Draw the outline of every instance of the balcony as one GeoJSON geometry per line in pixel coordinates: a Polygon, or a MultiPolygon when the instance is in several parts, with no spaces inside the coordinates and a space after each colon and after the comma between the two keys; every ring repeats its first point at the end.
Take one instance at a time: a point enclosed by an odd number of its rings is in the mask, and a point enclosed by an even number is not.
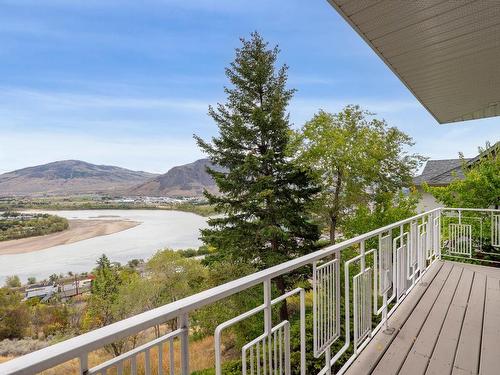
{"type": "Polygon", "coordinates": [[[68,373],[61,365],[69,361],[78,361],[80,374],[188,374],[198,359],[189,352],[197,328],[192,318],[195,311],[247,290],[257,288],[262,298],[262,304],[217,326],[213,335],[214,374],[224,374],[224,336],[231,327],[250,318],[262,320],[263,331],[236,349],[243,374],[311,374],[310,361],[323,363],[314,374],[445,374],[496,374],[500,366],[500,269],[471,263],[494,265],[500,261],[500,210],[482,209],[438,208],[339,243],[290,261],[219,286],[12,360],[0,365],[0,374],[31,374],[53,369],[51,373],[68,373]],[[159,337],[146,341],[125,353],[101,363],[95,363],[90,354],[113,342],[148,330],[155,326],[172,320],[176,321],[175,329],[159,337]],[[299,269],[308,269],[310,277],[305,285],[278,296],[272,286],[272,279],[299,269]],[[279,321],[273,308],[285,300],[294,300],[297,307],[295,323],[299,329],[291,329],[291,320],[279,321]],[[292,341],[297,349],[292,356],[292,341]]]}

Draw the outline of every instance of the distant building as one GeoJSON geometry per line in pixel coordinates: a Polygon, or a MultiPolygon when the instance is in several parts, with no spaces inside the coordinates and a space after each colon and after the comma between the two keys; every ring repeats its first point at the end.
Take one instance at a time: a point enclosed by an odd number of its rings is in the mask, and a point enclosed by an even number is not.
{"type": "Polygon", "coordinates": [[[78,280],[71,280],[66,282],[62,282],[58,284],[45,285],[43,284],[30,285],[25,290],[25,296],[24,301],[33,298],[40,298],[42,302],[48,301],[51,297],[56,295],[64,299],[84,293],[89,292],[91,288],[92,282],[95,277],[91,274],[89,277],[78,280]]]}
{"type": "Polygon", "coordinates": [[[422,212],[430,210],[437,207],[442,206],[430,193],[424,191],[423,187],[424,183],[432,187],[440,187],[449,185],[454,179],[464,179],[464,168],[470,168],[484,157],[491,155],[496,155],[500,150],[500,141],[499,141],[473,158],[469,159],[465,158],[461,159],[428,160],[421,175],[414,178],[414,183],[418,191],[421,193],[422,197],[417,207],[418,212],[422,212]]]}

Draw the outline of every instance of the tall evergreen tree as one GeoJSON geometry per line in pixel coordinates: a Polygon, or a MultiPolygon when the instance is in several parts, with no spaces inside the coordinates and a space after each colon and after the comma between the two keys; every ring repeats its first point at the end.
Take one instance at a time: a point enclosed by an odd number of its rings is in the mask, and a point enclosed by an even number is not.
{"type": "MultiPolygon", "coordinates": [[[[320,234],[317,226],[308,220],[307,206],[319,189],[304,170],[299,169],[287,153],[290,137],[290,122],[287,107],[295,90],[286,88],[288,66],[276,67],[279,51],[278,47],[270,48],[257,32],[251,34],[250,40],[241,39],[242,46],[236,49],[235,59],[225,71],[232,86],[224,88],[227,98],[226,103],[209,108],[209,113],[219,127],[219,135],[208,142],[195,135],[198,144],[214,164],[224,167],[224,171],[208,170],[218,186],[220,194],[204,193],[210,202],[221,216],[209,219],[209,228],[202,231],[202,241],[217,248],[220,255],[233,261],[248,262],[261,270],[309,252],[320,234]]],[[[289,278],[279,277],[273,281],[280,292],[284,293],[293,281],[289,278]]],[[[280,315],[282,319],[287,319],[287,306],[283,304],[280,315]]]]}

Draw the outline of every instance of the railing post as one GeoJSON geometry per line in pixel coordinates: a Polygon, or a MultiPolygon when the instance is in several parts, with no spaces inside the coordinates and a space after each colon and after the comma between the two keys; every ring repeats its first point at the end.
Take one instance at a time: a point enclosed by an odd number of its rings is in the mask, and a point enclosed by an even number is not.
{"type": "Polygon", "coordinates": [[[382,321],[384,321],[386,330],[389,329],[387,314],[388,315],[388,306],[387,290],[383,295],[383,305],[384,307],[382,313],[382,321]]]}
{"type": "Polygon", "coordinates": [[[80,365],[80,374],[82,375],[86,375],[88,372],[88,353],[85,353],[81,355],[79,359],[80,365]]]}
{"type": "Polygon", "coordinates": [[[325,353],[326,371],[326,375],[332,375],[331,366],[331,346],[330,346],[326,348],[325,353]]]}
{"type": "Polygon", "coordinates": [[[178,318],[179,326],[184,331],[180,337],[181,347],[181,375],[189,375],[189,318],[186,313],[178,318]]]}
{"type": "Polygon", "coordinates": [[[301,306],[300,311],[300,342],[301,364],[301,370],[300,375],[306,375],[306,330],[305,323],[306,325],[305,306],[305,293],[304,289],[300,289],[300,302],[301,306]]]}
{"type": "Polygon", "coordinates": [[[436,239],[438,255],[438,259],[441,260],[442,244],[441,238],[442,228],[442,209],[440,209],[437,214],[438,218],[438,224],[436,236],[437,237],[436,239]]]}
{"type": "Polygon", "coordinates": [[[360,246],[361,264],[361,272],[364,272],[366,268],[365,251],[365,240],[361,241],[360,246]]]}
{"type": "MultiPolygon", "coordinates": [[[[267,351],[269,360],[269,372],[272,373],[272,363],[271,356],[272,352],[271,348],[272,322],[272,294],[271,279],[267,278],[263,283],[264,304],[265,308],[264,311],[264,315],[265,333],[267,337],[267,351]]],[[[262,350],[266,350],[264,346],[262,350]]],[[[266,373],[266,369],[264,369],[264,373],[266,373]]]]}
{"type": "Polygon", "coordinates": [[[264,313],[265,332],[268,336],[269,335],[271,334],[272,326],[272,317],[271,302],[272,298],[271,294],[271,281],[270,279],[266,279],[263,283],[264,299],[264,304],[265,308],[264,313]]]}

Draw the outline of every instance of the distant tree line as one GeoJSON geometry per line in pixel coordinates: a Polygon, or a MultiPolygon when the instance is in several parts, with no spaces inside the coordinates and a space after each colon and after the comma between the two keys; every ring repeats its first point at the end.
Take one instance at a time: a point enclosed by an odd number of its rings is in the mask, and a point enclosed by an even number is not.
{"type": "Polygon", "coordinates": [[[132,209],[155,209],[172,210],[190,212],[203,216],[208,216],[214,213],[212,206],[202,202],[198,203],[192,202],[168,203],[122,202],[115,202],[106,197],[92,197],[83,196],[79,197],[52,197],[48,198],[26,197],[20,198],[14,197],[6,199],[0,200],[0,211],[5,210],[37,209],[54,210],[71,210],[94,209],[119,209],[123,210],[132,209]]]}

